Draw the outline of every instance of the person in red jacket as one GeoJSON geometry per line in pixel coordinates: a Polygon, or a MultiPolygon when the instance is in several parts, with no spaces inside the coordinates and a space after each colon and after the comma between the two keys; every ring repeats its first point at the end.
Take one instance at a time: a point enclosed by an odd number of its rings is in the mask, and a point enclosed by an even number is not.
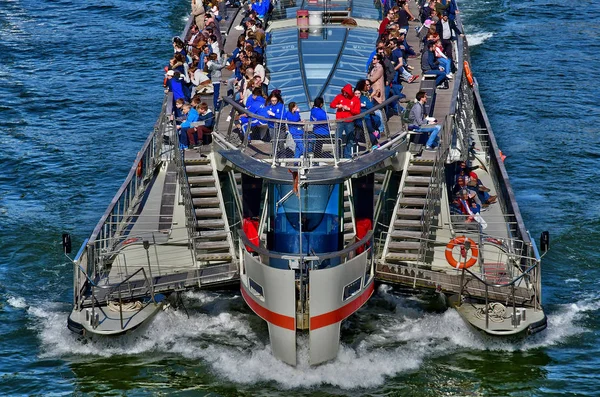
{"type": "Polygon", "coordinates": [[[337,124],[336,133],[336,143],[340,138],[343,143],[343,154],[344,158],[350,158],[352,153],[352,149],[355,145],[354,122],[353,120],[343,120],[345,119],[360,114],[360,100],[355,96],[351,85],[348,84],[342,88],[341,93],[337,95],[331,103],[329,107],[336,109],[336,120],[337,124]]]}

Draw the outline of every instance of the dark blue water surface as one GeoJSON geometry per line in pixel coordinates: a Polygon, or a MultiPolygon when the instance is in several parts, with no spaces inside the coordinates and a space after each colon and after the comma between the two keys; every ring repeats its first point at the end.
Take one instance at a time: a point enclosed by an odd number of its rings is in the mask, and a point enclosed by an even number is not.
{"type": "Polygon", "coordinates": [[[144,332],[121,339],[81,342],[65,328],[72,291],[72,267],[61,254],[60,235],[70,231],[77,247],[89,234],[126,175],[139,148],[156,120],[162,99],[162,69],[171,52],[170,38],[181,31],[189,7],[187,1],[129,0],[5,0],[0,3],[0,323],[0,395],[166,395],[199,396],[311,395],[404,396],[477,395],[506,396],[597,395],[600,389],[599,244],[600,237],[598,163],[600,112],[596,77],[600,30],[597,23],[583,23],[582,17],[600,15],[599,2],[552,0],[463,0],[462,13],[472,51],[472,66],[500,147],[507,156],[505,163],[527,226],[536,238],[543,229],[552,232],[551,249],[543,261],[544,303],[550,319],[547,331],[518,344],[489,341],[471,333],[455,312],[427,312],[419,300],[403,296],[384,285],[366,307],[344,325],[342,349],[337,360],[313,369],[307,366],[307,340],[300,341],[301,366],[287,367],[271,357],[265,324],[251,313],[236,293],[193,292],[185,296],[190,318],[181,312],[162,312],[144,332]]]}

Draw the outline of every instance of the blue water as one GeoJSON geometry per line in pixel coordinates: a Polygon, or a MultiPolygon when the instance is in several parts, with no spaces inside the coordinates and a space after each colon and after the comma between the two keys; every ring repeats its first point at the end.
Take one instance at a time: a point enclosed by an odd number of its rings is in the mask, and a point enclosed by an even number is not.
{"type": "Polygon", "coordinates": [[[543,299],[549,318],[548,330],[518,345],[490,341],[471,333],[454,312],[426,311],[420,299],[403,296],[387,286],[380,286],[376,297],[344,326],[342,347],[338,359],[314,369],[307,366],[307,340],[300,341],[301,366],[287,367],[271,357],[265,324],[251,313],[236,293],[193,292],[185,296],[190,318],[180,312],[162,312],[143,334],[118,340],[81,342],[65,328],[72,291],[72,267],[61,253],[60,236],[65,231],[72,233],[75,247],[87,237],[128,171],[137,152],[158,117],[162,95],[162,69],[171,52],[170,37],[182,31],[188,1],[70,0],[5,0],[0,3],[0,218],[0,395],[156,395],[207,396],[304,395],[407,396],[474,395],[507,396],[597,395],[600,388],[600,295],[598,285],[600,256],[596,250],[600,238],[598,164],[600,114],[595,79],[600,32],[592,17],[600,14],[598,2],[589,0],[576,3],[554,0],[464,0],[462,11],[472,49],[472,66],[500,147],[508,157],[505,162],[527,227],[536,238],[543,229],[551,231],[551,249],[543,262],[543,299]]]}

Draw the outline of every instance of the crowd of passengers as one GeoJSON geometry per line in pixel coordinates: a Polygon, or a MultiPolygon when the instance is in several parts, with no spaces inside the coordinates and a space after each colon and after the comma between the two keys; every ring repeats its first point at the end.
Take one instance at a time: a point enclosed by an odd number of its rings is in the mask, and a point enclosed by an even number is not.
{"type": "MultiPolygon", "coordinates": [[[[215,3],[192,0],[192,13],[195,19],[186,38],[173,38],[174,54],[167,67],[165,88],[173,93],[180,133],[180,142],[183,147],[200,144],[211,131],[214,124],[214,115],[220,108],[220,88],[222,83],[227,86],[226,94],[252,113],[269,120],[249,117],[244,114],[236,116],[240,140],[256,137],[251,131],[260,130],[259,138],[265,142],[275,138],[279,143],[279,151],[288,131],[295,143],[294,156],[299,157],[311,151],[321,153],[322,144],[331,134],[327,123],[315,124],[308,146],[301,127],[290,124],[284,129],[278,121],[301,122],[299,109],[294,101],[285,105],[280,90],[268,91],[269,82],[264,60],[266,41],[265,27],[272,4],[269,0],[251,0],[247,5],[241,25],[234,27],[239,33],[236,47],[230,55],[224,54],[220,25],[227,16],[224,0],[210,0],[215,3]],[[212,94],[212,110],[199,96],[212,94]],[[232,71],[231,77],[223,81],[222,69],[232,71]]],[[[410,21],[417,20],[410,11],[406,0],[386,0],[379,7],[385,16],[380,23],[376,45],[365,66],[365,77],[353,85],[347,84],[328,106],[336,110],[336,139],[342,142],[340,156],[350,157],[358,142],[368,143],[377,149],[385,120],[403,111],[401,104],[395,101],[363,118],[349,121],[343,119],[361,114],[397,94],[404,103],[403,84],[416,82],[419,76],[408,63],[408,58],[417,58],[421,52],[421,73],[436,75],[436,83],[441,90],[448,87],[447,80],[453,78],[452,40],[461,34],[454,21],[457,10],[455,0],[439,0],[420,4],[420,25],[418,32],[423,41],[423,48],[413,49],[406,39],[410,21]]],[[[425,117],[423,106],[413,106],[409,117],[413,128],[430,134],[426,149],[434,149],[440,128],[425,117]]],[[[310,121],[327,121],[323,98],[315,98],[310,115],[310,121]]],[[[417,103],[421,102],[417,93],[417,103]]]]}
{"type": "Polygon", "coordinates": [[[458,167],[454,176],[454,185],[451,192],[452,196],[452,201],[450,205],[451,213],[457,215],[463,215],[466,222],[481,221],[477,215],[481,212],[486,210],[490,205],[496,203],[497,199],[496,195],[490,195],[490,189],[485,186],[479,178],[475,171],[478,167],[474,167],[469,163],[463,161],[458,163],[458,167]]]}

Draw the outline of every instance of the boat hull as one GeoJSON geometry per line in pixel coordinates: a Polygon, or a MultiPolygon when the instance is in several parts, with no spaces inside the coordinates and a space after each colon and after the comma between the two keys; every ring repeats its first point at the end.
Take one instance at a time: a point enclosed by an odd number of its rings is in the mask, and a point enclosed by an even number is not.
{"type": "Polygon", "coordinates": [[[272,350],[275,357],[291,365],[297,365],[296,348],[296,330],[305,328],[309,329],[309,361],[312,366],[334,359],[339,352],[340,328],[341,322],[365,304],[374,291],[374,276],[372,268],[369,264],[370,252],[365,252],[339,265],[330,268],[309,270],[309,287],[310,295],[307,304],[302,304],[299,288],[299,283],[294,269],[287,270],[274,268],[262,263],[255,257],[245,252],[242,270],[241,292],[245,301],[254,312],[268,323],[269,334],[272,350]],[[304,326],[306,317],[308,321],[307,327],[304,326]],[[303,312],[300,307],[309,308],[303,312]]]}
{"type": "Polygon", "coordinates": [[[485,303],[475,302],[463,302],[459,305],[460,301],[458,295],[454,295],[449,298],[449,305],[454,308],[465,322],[475,330],[488,336],[511,339],[516,338],[523,338],[544,330],[547,326],[547,318],[543,310],[536,310],[533,308],[520,306],[515,308],[514,313],[512,307],[506,307],[498,302],[490,303],[488,306],[489,317],[486,324],[485,311],[486,307],[485,303]]]}

